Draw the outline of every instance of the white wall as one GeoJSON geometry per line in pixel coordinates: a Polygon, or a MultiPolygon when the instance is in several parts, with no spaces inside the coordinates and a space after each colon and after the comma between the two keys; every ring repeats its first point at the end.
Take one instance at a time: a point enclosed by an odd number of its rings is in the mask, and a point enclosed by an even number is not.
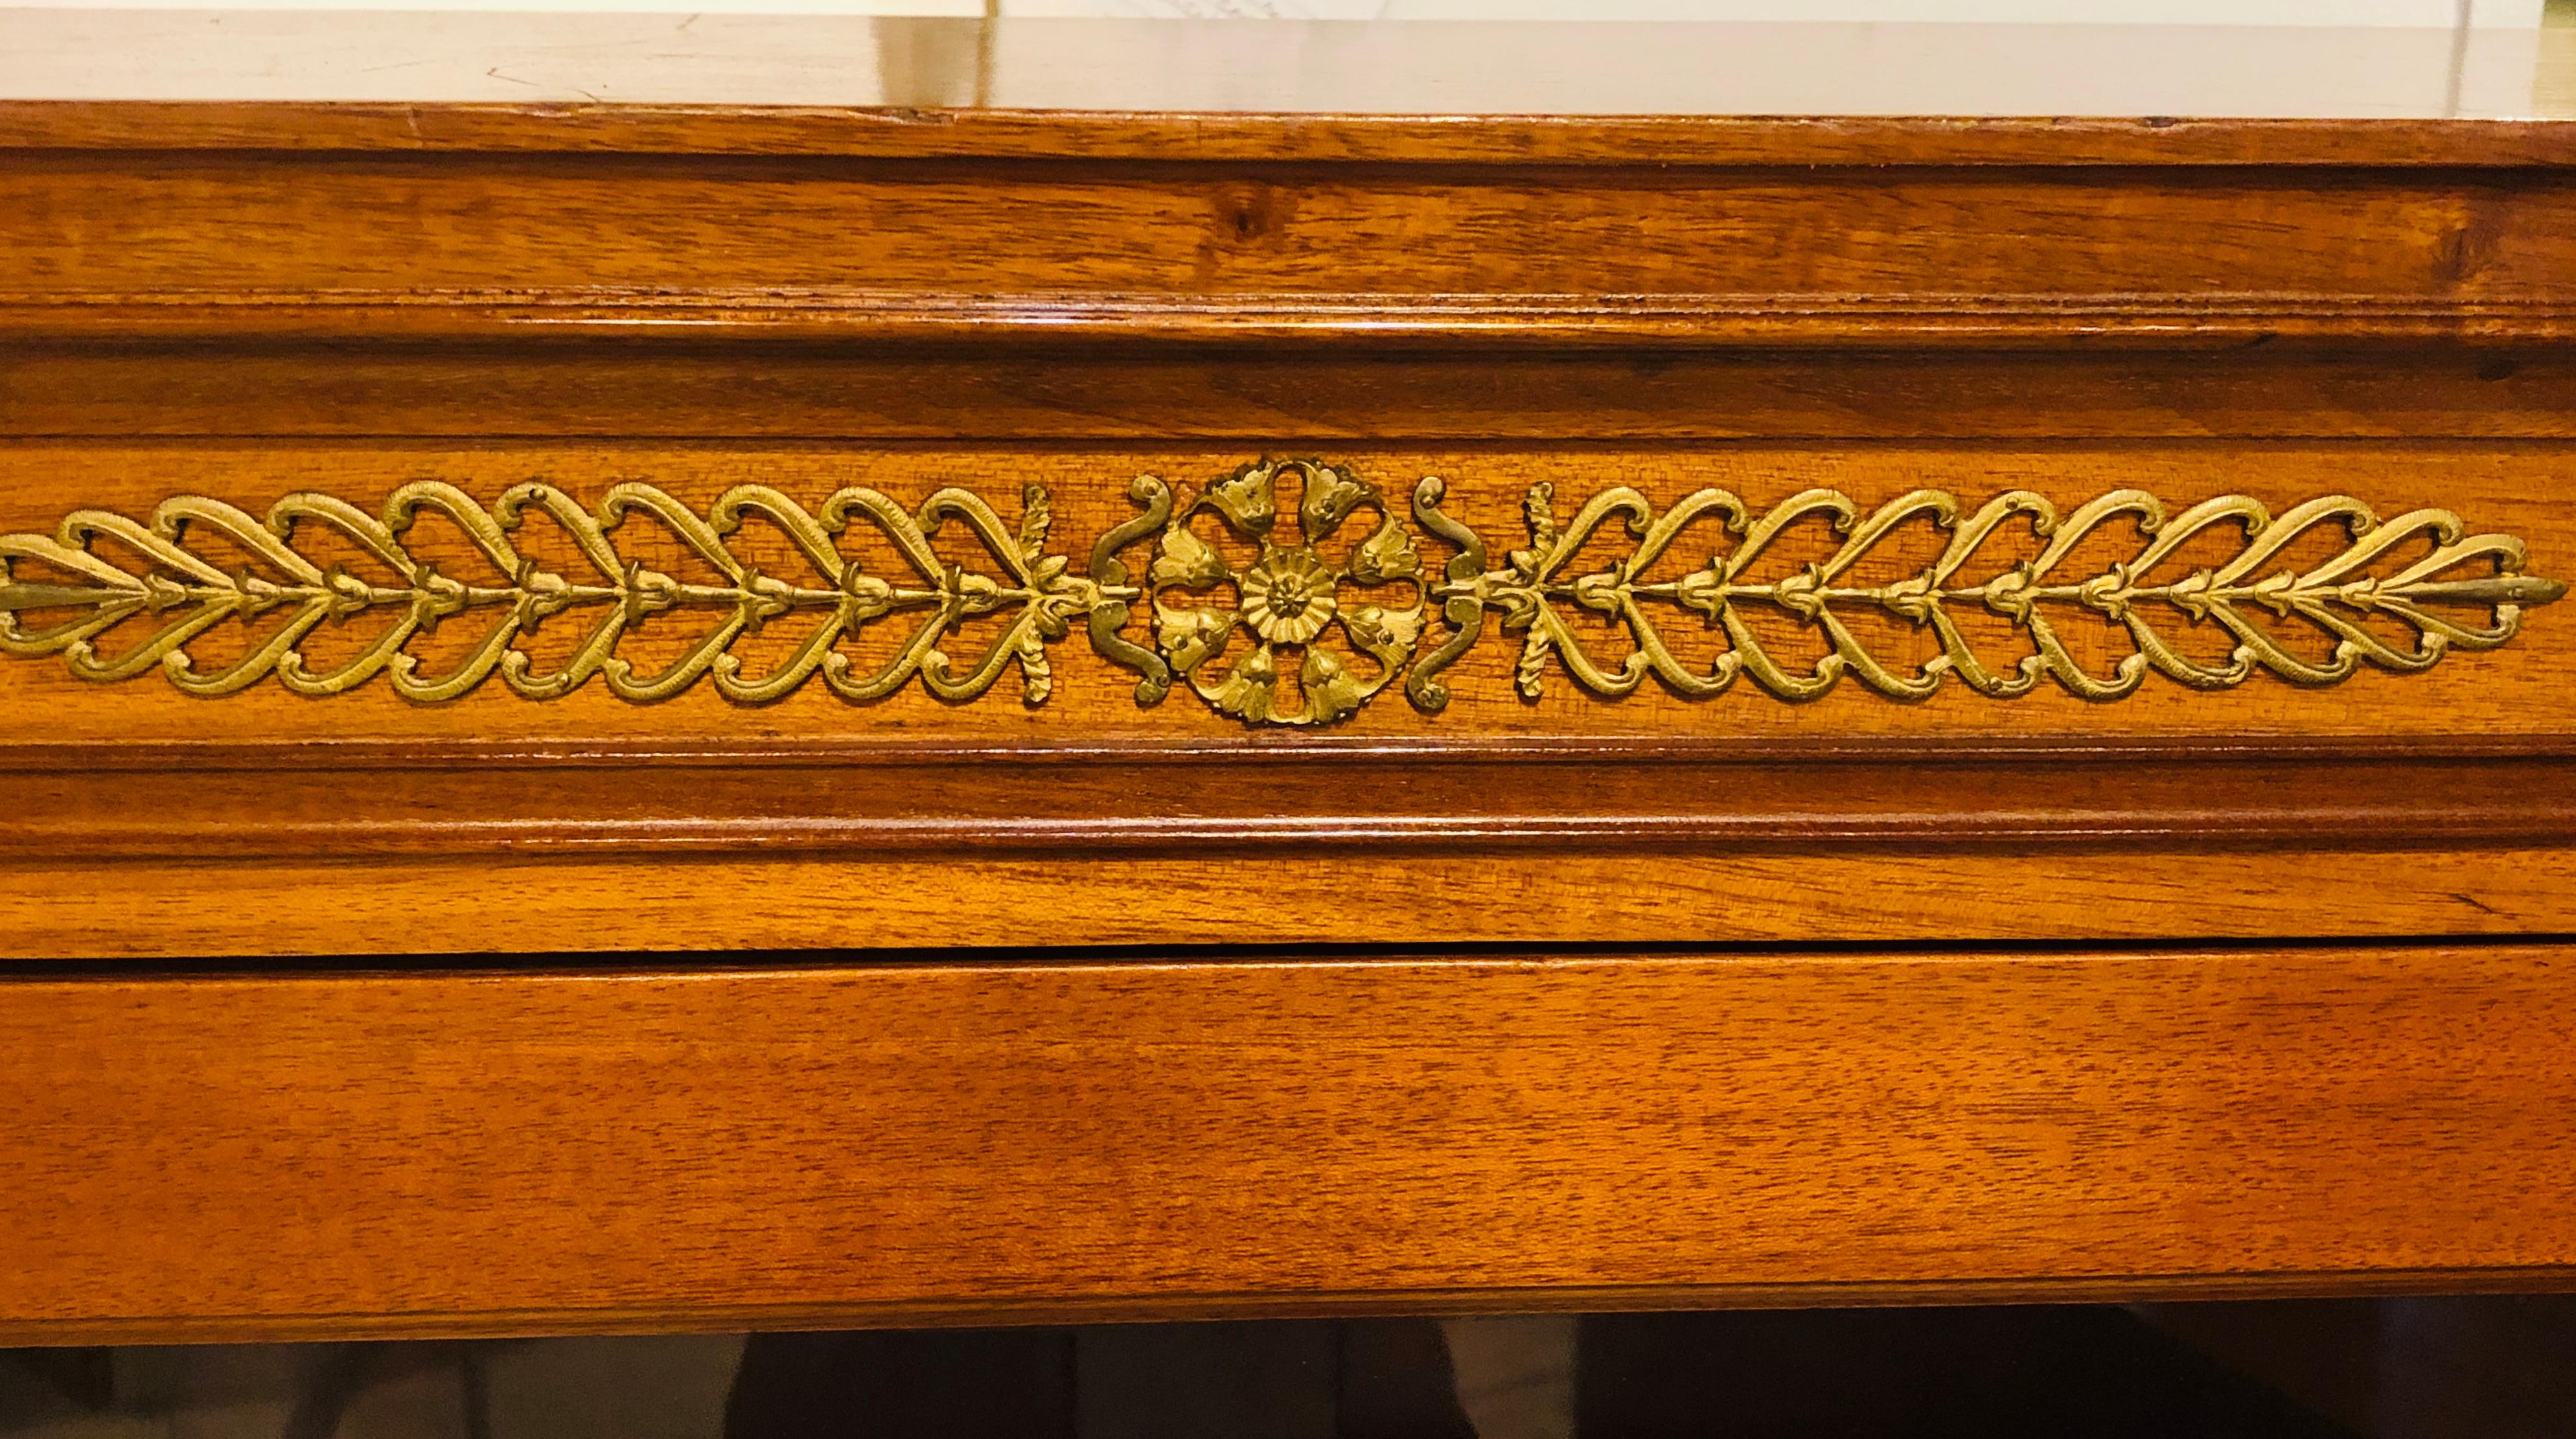
{"type": "MultiPolygon", "coordinates": [[[[2518,28],[2537,27],[2546,0],[993,0],[1002,15],[1360,19],[1901,21],[2217,25],[2278,25],[2518,28]]],[[[28,8],[507,10],[530,11],[661,11],[975,16],[985,13],[986,0],[9,0],[28,8]]]]}
{"type": "Polygon", "coordinates": [[[2476,26],[2536,26],[2545,0],[2360,0],[1000,0],[1003,13],[1028,15],[1235,16],[1335,19],[1560,19],[1881,21],[2231,25],[2239,24],[2452,27],[2464,17],[2476,26]]]}

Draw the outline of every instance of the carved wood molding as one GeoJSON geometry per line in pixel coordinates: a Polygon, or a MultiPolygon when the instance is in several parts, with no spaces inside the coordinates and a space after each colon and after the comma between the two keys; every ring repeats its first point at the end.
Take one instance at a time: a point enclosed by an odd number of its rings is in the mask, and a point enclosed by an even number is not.
{"type": "Polygon", "coordinates": [[[1607,487],[1562,516],[1551,484],[1533,485],[1523,503],[1527,542],[1493,560],[1482,536],[1443,509],[1445,482],[1426,476],[1401,506],[1346,468],[1299,458],[1253,462],[1180,498],[1154,475],[1129,485],[1137,514],[1096,538],[1084,573],[1048,549],[1053,510],[1043,487],[1025,486],[1016,521],[970,490],[943,487],[909,510],[876,489],[842,488],[814,508],[763,484],[734,486],[701,512],[650,483],[617,484],[591,508],[547,483],[518,484],[487,505],[443,481],[403,484],[373,513],[323,493],[288,494],[262,517],[203,495],[166,499],[145,522],[103,510],[74,511],[50,534],[0,535],[0,651],[61,658],[80,679],[115,682],[158,670],[183,692],[218,697],[269,679],[312,697],[351,691],[380,674],[407,700],[451,701],[494,677],[526,699],[558,698],[595,678],[628,701],[667,700],[705,679],[733,702],[775,701],[814,679],[849,701],[881,700],[914,682],[948,702],[981,699],[1015,666],[1023,703],[1044,704],[1053,684],[1047,648],[1083,622],[1098,653],[1136,672],[1138,705],[1159,704],[1176,682],[1246,724],[1321,725],[1346,718],[1399,679],[1414,706],[1435,713],[1449,701],[1441,676],[1496,623],[1520,640],[1516,688],[1535,700],[1553,669],[1604,701],[1633,695],[1649,677],[1684,699],[1717,696],[1741,680],[1785,702],[1817,699],[1847,678],[1900,702],[1929,698],[1949,680],[2001,700],[2048,682],[2088,701],[2118,700],[2156,674],[2200,690],[2230,689],[2264,672],[2295,685],[2331,685],[2365,668],[2421,672],[2453,649],[2492,649],[2515,636],[2526,608],[2560,599],[2566,586],[2525,572],[2525,544],[2430,507],[2382,519],[2361,499],[2321,495],[2274,514],[2253,497],[2225,494],[2175,511],[2143,489],[2116,489],[2066,511],[2040,493],[2012,490],[1972,507],[1948,491],[1921,488],[1868,509],[1834,489],[1809,489],[1762,508],[1712,486],[1660,507],[1636,489],[1607,487]],[[679,656],[644,674],[619,648],[633,625],[662,612],[704,613],[706,624],[679,656]],[[1853,573],[1900,530],[1928,525],[1944,540],[1937,559],[1904,577],[1864,584],[1853,573]],[[462,531],[486,579],[454,579],[407,541],[416,521],[433,513],[462,531]],[[620,548],[621,524],[641,517],[719,579],[687,583],[620,548]],[[809,572],[795,579],[764,573],[731,539],[753,517],[784,531],[809,572]],[[1894,662],[1853,626],[1863,612],[1932,632],[1938,651],[1918,665],[1894,662]],[[557,523],[582,556],[579,573],[549,570],[513,541],[531,513],[557,523]],[[1767,580],[1754,575],[1795,525],[1818,521],[1834,536],[1831,551],[1767,580]],[[316,667],[302,647],[319,627],[378,614],[385,625],[353,653],[316,667]],[[471,649],[429,674],[408,645],[443,622],[480,625],[471,649]],[[1814,661],[1785,661],[1749,618],[1758,612],[1816,631],[1827,651],[1814,661]],[[187,646],[227,619],[251,624],[257,636],[237,658],[201,669],[187,646]],[[2096,669],[2067,643],[2068,624],[2089,619],[2126,636],[2129,652],[2096,669]],[[809,625],[785,654],[752,671],[737,643],[772,622],[809,625]],[[519,643],[542,625],[581,626],[569,656],[542,666],[519,643]],[[892,656],[863,669],[841,643],[873,625],[900,626],[892,656]],[[1667,631],[1693,618],[1725,639],[1712,660],[1685,661],[1667,631]],[[2194,657],[2172,637],[2193,622],[2220,626],[2233,644],[2223,660],[2194,657]],[[1998,618],[2030,648],[1998,656],[1961,623],[1969,613],[1998,618]],[[883,537],[899,563],[875,574],[842,543],[856,526],[883,537]],[[2143,543],[2109,564],[2075,563],[2078,547],[2107,542],[2125,523],[2143,543]],[[314,555],[322,534],[366,557],[374,579],[314,555]],[[950,524],[972,536],[972,562],[943,559],[931,537],[950,524]],[[2234,549],[2214,565],[2177,562],[2187,545],[2216,537],[2234,549]],[[996,615],[961,662],[943,648],[969,621],[996,615]],[[2323,659],[2303,655],[2286,637],[2303,626],[2332,643],[2323,659]],[[1654,580],[1659,563],[1711,547],[1700,567],[1654,580]],[[1451,551],[1438,576],[1425,569],[1418,534],[1451,551]],[[229,569],[208,554],[206,536],[250,559],[229,569]],[[2037,544],[2035,554],[2000,558],[2007,536],[2037,544]],[[1124,556],[1151,546],[1141,582],[1124,556]]]}

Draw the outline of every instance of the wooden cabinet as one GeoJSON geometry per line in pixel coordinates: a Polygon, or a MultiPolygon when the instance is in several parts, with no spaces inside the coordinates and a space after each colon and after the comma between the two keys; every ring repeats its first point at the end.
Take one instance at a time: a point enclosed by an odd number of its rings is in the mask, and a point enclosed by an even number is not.
{"type": "Polygon", "coordinates": [[[2120,72],[2118,46],[2061,32],[1955,31],[1995,98],[1949,116],[1872,115],[1817,79],[1801,112],[1619,114],[1617,76],[1655,96],[1690,55],[1837,55],[1842,31],[1532,32],[1468,47],[1594,47],[1600,95],[1445,114],[1437,30],[1370,31],[1374,70],[1280,69],[1279,36],[1358,45],[1333,29],[1192,31],[1206,91],[1152,71],[1176,31],[812,21],[873,47],[873,80],[809,57],[768,105],[687,92],[784,22],[719,23],[674,80],[604,41],[528,61],[608,77],[580,104],[376,94],[346,33],[255,94],[215,54],[166,100],[81,93],[90,30],[10,19],[66,79],[0,106],[0,1094],[0,1332],[32,1342],[1557,1307],[2564,1287],[2576,1269],[2576,707],[2576,128],[2355,92],[2289,116],[2184,83],[2228,38],[2160,39],[2107,94],[2176,86],[2172,110],[2019,110],[2062,63],[2120,72]],[[1050,79],[1049,52],[1141,78],[1125,104],[1050,79]],[[914,105],[942,64],[982,91],[914,105]]]}

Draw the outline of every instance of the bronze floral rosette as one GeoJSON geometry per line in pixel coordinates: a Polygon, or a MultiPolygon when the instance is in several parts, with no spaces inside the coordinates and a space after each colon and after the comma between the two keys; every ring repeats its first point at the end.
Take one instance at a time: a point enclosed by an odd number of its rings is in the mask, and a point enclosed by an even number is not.
{"type": "Polygon", "coordinates": [[[1415,543],[1375,487],[1339,469],[1306,459],[1252,463],[1209,485],[1169,521],[1157,539],[1148,583],[1159,647],[1174,672],[1219,711],[1254,723],[1323,724],[1348,715],[1404,671],[1422,632],[1426,602],[1415,543]],[[1229,560],[1221,536],[1203,536],[1192,527],[1202,513],[1258,552],[1247,564],[1229,560]],[[1365,508],[1376,515],[1376,523],[1359,539],[1345,536],[1354,515],[1365,508]],[[1251,636],[1252,649],[1229,664],[1224,659],[1239,630],[1251,636]]]}

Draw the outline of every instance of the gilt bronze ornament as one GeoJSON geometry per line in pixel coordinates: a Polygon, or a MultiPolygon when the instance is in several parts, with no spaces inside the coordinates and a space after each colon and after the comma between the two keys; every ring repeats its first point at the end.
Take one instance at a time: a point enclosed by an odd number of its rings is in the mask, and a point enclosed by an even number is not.
{"type": "Polygon", "coordinates": [[[1143,475],[1126,488],[1137,513],[1096,538],[1084,572],[1048,549],[1053,510],[1045,488],[1023,486],[1016,520],[967,488],[940,488],[911,509],[869,487],[840,488],[812,508],[768,485],[736,485],[700,512],[649,482],[614,485],[591,506],[544,482],[512,486],[487,505],[444,481],[403,484],[373,512],[320,492],[291,493],[259,516],[216,498],[175,495],[144,519],[82,509],[47,534],[0,534],[0,652],[60,657],[78,679],[115,682],[155,672],[193,696],[228,695],[270,678],[300,695],[340,695],[376,678],[414,702],[452,701],[491,679],[532,701],[565,696],[593,680],[631,702],[670,700],[705,679],[727,701],[772,702],[815,680],[845,701],[880,701],[913,684],[952,703],[980,700],[1014,667],[1023,704],[1043,705],[1054,687],[1048,648],[1082,624],[1098,654],[1135,672],[1135,703],[1156,706],[1178,680],[1214,709],[1253,725],[1323,725],[1347,719],[1392,684],[1426,713],[1448,704],[1444,674],[1494,626],[1519,640],[1514,687],[1535,702],[1559,672],[1589,697],[1622,701],[1652,679],[1671,696],[1703,700],[1746,682],[1780,701],[1815,701],[1847,679],[1890,700],[1921,701],[1951,683],[2002,700],[2051,684],[2088,701],[2117,701],[2156,675],[2198,690],[2224,690],[2265,674],[2299,686],[2331,685],[2368,667],[2402,674],[2513,639],[2527,609],[2560,599],[2565,585],[2527,573],[2524,543],[2431,507],[2381,518],[2360,499],[2329,494],[2275,512],[2239,493],[2174,508],[2145,490],[2116,489],[2072,508],[2022,489],[1971,505],[1948,491],[1921,488],[1869,508],[1832,489],[1807,489],[1763,508],[1713,486],[1660,506],[1634,487],[1606,487],[1562,515],[1553,484],[1531,486],[1522,505],[1526,541],[1493,560],[1482,537],[1445,509],[1447,485],[1425,477],[1400,505],[1345,466],[1294,458],[1249,464],[1178,499],[1166,480],[1143,475]],[[647,616],[700,617],[678,654],[641,670],[620,648],[647,616]],[[409,538],[428,514],[461,531],[485,580],[451,578],[409,538]],[[746,559],[733,537],[753,517],[784,532],[809,576],[782,579],[746,559]],[[1901,531],[1930,527],[1939,553],[1903,576],[1864,583],[1854,575],[1901,531]],[[684,582],[621,546],[632,523],[653,524],[717,582],[684,582]],[[1853,622],[1867,612],[1929,633],[1932,653],[1918,663],[1882,654],[1853,622]],[[578,565],[548,569],[513,539],[535,513],[568,534],[578,565]],[[1762,611],[1818,634],[1825,652],[1811,661],[1784,660],[1750,620],[1762,611]],[[253,630],[243,654],[201,667],[188,646],[234,619],[253,630]],[[303,648],[320,627],[384,621],[350,652],[317,662],[303,648]],[[1759,579],[1800,524],[1829,533],[1828,552],[1759,579]],[[2067,626],[2091,621],[2125,638],[2127,652],[2088,666],[2067,626]],[[411,647],[441,624],[471,626],[472,641],[432,669],[411,647]],[[1676,623],[1720,632],[1714,657],[1686,662],[1668,637],[1676,623]],[[798,627],[785,649],[746,660],[742,640],[774,622],[798,627]],[[2224,657],[2196,658],[2174,636],[2195,623],[2225,633],[2224,657]],[[525,644],[542,625],[574,627],[568,650],[542,664],[525,644]],[[2008,654],[1961,622],[1970,613],[1997,619],[2026,642],[2008,654]],[[844,642],[891,625],[891,651],[862,666],[844,642]],[[896,556],[880,573],[844,543],[862,529],[896,556]],[[320,538],[366,557],[372,579],[318,557],[320,538]],[[967,536],[970,560],[944,559],[932,540],[946,526],[967,536]],[[2177,559],[2194,542],[2226,549],[2212,564],[2177,559]],[[2302,653],[2290,630],[2322,634],[2324,654],[2302,653]],[[1435,573],[1420,553],[1424,538],[1450,551],[1435,573]],[[2076,560],[2106,543],[2126,551],[2107,563],[2076,560]],[[249,562],[218,563],[209,539],[249,562]]]}

